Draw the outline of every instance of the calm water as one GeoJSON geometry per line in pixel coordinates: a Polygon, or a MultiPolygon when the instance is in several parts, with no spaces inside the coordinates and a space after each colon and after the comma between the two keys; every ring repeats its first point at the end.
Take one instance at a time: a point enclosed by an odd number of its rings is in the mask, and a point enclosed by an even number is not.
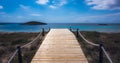
{"type": "Polygon", "coordinates": [[[37,32],[41,31],[41,28],[45,28],[47,31],[49,27],[54,28],[70,28],[71,25],[72,29],[76,30],[78,28],[82,31],[93,31],[106,32],[120,32],[120,25],[107,25],[109,26],[103,25],[88,25],[74,24],[55,24],[41,25],[27,25],[13,24],[7,24],[3,25],[0,25],[0,32],[37,32]]]}

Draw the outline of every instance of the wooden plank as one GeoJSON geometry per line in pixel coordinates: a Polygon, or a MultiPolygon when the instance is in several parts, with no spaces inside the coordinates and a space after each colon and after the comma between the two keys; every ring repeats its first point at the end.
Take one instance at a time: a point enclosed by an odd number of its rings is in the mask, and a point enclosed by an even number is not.
{"type": "Polygon", "coordinates": [[[88,62],[78,42],[77,41],[77,40],[72,32],[71,32],[67,29],[51,29],[49,33],[48,33],[46,37],[39,48],[31,62],[32,63],[88,63],[88,62]]]}

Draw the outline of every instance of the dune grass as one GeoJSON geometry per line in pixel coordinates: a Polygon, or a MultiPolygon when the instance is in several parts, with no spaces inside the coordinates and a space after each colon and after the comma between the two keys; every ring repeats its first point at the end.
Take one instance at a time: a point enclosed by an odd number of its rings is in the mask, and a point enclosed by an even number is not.
{"type": "MultiPolygon", "coordinates": [[[[114,63],[119,63],[120,61],[120,53],[119,55],[120,51],[120,47],[119,44],[120,46],[120,41],[119,36],[120,38],[120,33],[107,33],[93,32],[92,32],[83,31],[81,32],[84,37],[88,40],[94,43],[98,43],[96,44],[102,43],[110,56],[113,62],[114,63]]],[[[79,42],[80,46],[81,44],[82,49],[84,52],[89,62],[90,63],[98,63],[99,55],[99,47],[93,46],[87,43],[80,37],[78,38],[77,38],[79,42]]],[[[105,54],[104,56],[104,60],[103,58],[104,63],[109,63],[108,60],[107,61],[105,54]]]]}
{"type": "MultiPolygon", "coordinates": [[[[0,60],[1,58],[0,63],[6,63],[8,59],[15,50],[18,45],[22,46],[23,45],[33,40],[39,33],[0,33],[0,60]]],[[[120,53],[119,55],[120,51],[120,41],[119,36],[120,38],[120,33],[106,33],[92,32],[88,31],[90,32],[83,31],[81,32],[84,37],[90,41],[96,43],[102,43],[109,54],[114,63],[119,63],[120,61],[120,53]]],[[[84,50],[85,55],[87,58],[89,62],[90,63],[98,63],[98,59],[99,57],[98,52],[99,54],[99,48],[97,47],[95,47],[87,43],[80,37],[78,38],[77,38],[79,42],[80,46],[81,45],[83,52],[84,50]]],[[[24,63],[30,63],[30,62],[34,55],[41,43],[40,40],[43,40],[41,39],[39,40],[31,45],[23,49],[22,50],[22,54],[24,63]]],[[[15,57],[12,62],[12,63],[16,63],[18,60],[17,61],[17,56],[15,56],[15,57]]],[[[109,63],[105,56],[104,54],[104,63],[109,63]]]]}
{"type": "MultiPolygon", "coordinates": [[[[22,32],[21,33],[17,32],[19,33],[0,33],[0,63],[7,63],[7,62],[9,58],[13,53],[16,49],[17,46],[21,46],[28,43],[34,39],[39,33],[30,33],[24,32],[26,33],[22,32]]],[[[40,41],[44,38],[42,37],[43,38],[38,40],[35,42],[31,44],[33,45],[30,45],[25,48],[21,49],[22,53],[23,61],[25,63],[30,63],[30,62],[34,55],[40,45],[42,41],[40,41]]],[[[17,54],[12,61],[12,63],[14,63],[18,62],[17,54]]]]}

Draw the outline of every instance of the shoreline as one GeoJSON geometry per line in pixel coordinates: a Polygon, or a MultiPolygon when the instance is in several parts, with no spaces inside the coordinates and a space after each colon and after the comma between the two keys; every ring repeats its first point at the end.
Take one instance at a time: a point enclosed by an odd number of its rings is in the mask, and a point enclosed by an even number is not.
{"type": "Polygon", "coordinates": [[[14,32],[10,31],[12,32],[6,31],[0,31],[0,33],[40,33],[42,31],[36,32],[20,32],[12,31],[14,32]]]}
{"type": "MultiPolygon", "coordinates": [[[[38,31],[40,32],[36,31],[29,32],[27,31],[21,31],[23,32],[19,31],[21,32],[17,31],[0,31],[0,33],[39,33],[43,31],[38,31]]],[[[80,32],[92,32],[105,33],[120,33],[120,31],[89,31],[91,30],[87,31],[86,30],[84,31],[84,30],[80,32]]],[[[73,32],[75,31],[77,30],[73,30],[73,32]]],[[[53,29],[54,29],[54,28],[53,27],[53,29]]]]}

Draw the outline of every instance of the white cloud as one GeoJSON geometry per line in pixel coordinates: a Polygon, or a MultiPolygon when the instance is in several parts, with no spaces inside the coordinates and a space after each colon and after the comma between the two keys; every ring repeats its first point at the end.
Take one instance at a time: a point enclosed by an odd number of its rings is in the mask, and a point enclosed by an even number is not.
{"type": "Polygon", "coordinates": [[[22,16],[17,16],[17,18],[25,18],[22,16]]]}
{"type": "Polygon", "coordinates": [[[57,5],[62,6],[68,3],[67,2],[66,0],[65,0],[61,0],[61,2],[57,5]]]}
{"type": "Polygon", "coordinates": [[[29,14],[32,16],[41,16],[41,14],[29,14]]]}
{"type": "Polygon", "coordinates": [[[109,21],[107,22],[112,21],[110,22],[119,21],[120,19],[119,20],[120,12],[116,13],[106,14],[100,15],[96,15],[92,16],[94,15],[88,16],[86,16],[82,17],[84,16],[78,17],[74,20],[79,21],[88,21],[92,20],[93,22],[96,21],[96,22],[99,21],[104,22],[105,21],[109,21]]]}
{"type": "Polygon", "coordinates": [[[36,3],[41,5],[45,5],[50,1],[48,0],[37,0],[36,3]]]}
{"type": "Polygon", "coordinates": [[[27,6],[21,4],[19,5],[22,9],[26,10],[29,9],[29,6],[27,6]]]}
{"type": "Polygon", "coordinates": [[[0,9],[3,9],[3,6],[0,5],[0,9]]]}
{"type": "Polygon", "coordinates": [[[66,4],[67,4],[67,0],[37,0],[36,3],[42,5],[46,5],[50,8],[55,9],[60,7],[66,4]],[[48,4],[49,3],[51,4],[48,4]]]}
{"type": "MultiPolygon", "coordinates": [[[[120,16],[120,12],[116,13],[106,14],[100,15],[88,16],[86,17],[89,18],[93,19],[96,18],[98,19],[103,18],[107,18],[114,17],[112,18],[117,17],[119,17],[120,16]]],[[[83,18],[87,18],[85,17],[80,17],[83,18]]]]}
{"type": "Polygon", "coordinates": [[[57,7],[53,5],[48,6],[53,9],[56,9],[57,7]]]}
{"type": "Polygon", "coordinates": [[[54,9],[62,6],[66,4],[67,4],[67,0],[58,0],[60,1],[56,0],[53,0],[52,3],[52,5],[48,6],[53,9],[54,9]]]}
{"type": "Polygon", "coordinates": [[[4,14],[0,16],[3,16],[1,17],[7,18],[11,18],[13,16],[5,14],[4,14]]]}
{"type": "Polygon", "coordinates": [[[119,9],[120,11],[120,0],[85,0],[88,6],[89,5],[93,8],[91,9],[100,10],[114,10],[119,9]]]}
{"type": "Polygon", "coordinates": [[[7,14],[4,12],[0,12],[0,14],[7,14]]]}

